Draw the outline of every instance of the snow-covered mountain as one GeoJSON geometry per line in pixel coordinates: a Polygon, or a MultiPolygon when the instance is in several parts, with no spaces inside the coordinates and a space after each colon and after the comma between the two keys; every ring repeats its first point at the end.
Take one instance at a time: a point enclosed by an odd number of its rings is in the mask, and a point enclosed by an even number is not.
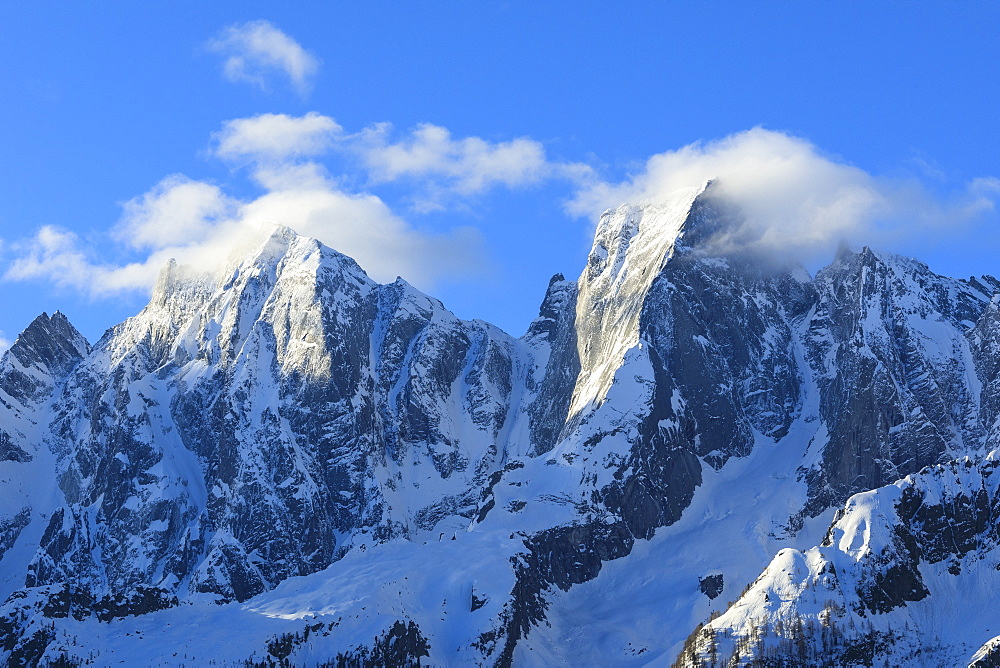
{"type": "Polygon", "coordinates": [[[683,665],[733,665],[733,657],[742,657],[742,665],[968,665],[995,666],[1000,654],[992,639],[1000,633],[994,593],[1000,582],[1000,545],[997,522],[1000,505],[1000,464],[993,455],[980,459],[966,458],[927,468],[886,487],[854,495],[839,512],[821,544],[807,550],[783,549],[738,600],[724,613],[693,634],[678,664],[683,665]]]}
{"type": "Polygon", "coordinates": [[[1000,660],[1000,614],[989,604],[997,568],[995,449],[1000,448],[1000,281],[940,277],[916,261],[873,250],[844,251],[814,277],[790,261],[765,258],[717,242],[730,223],[710,184],[604,214],[580,279],[552,278],[536,319],[519,340],[482,321],[463,321],[404,281],[378,285],[351,259],[285,228],[211,276],[172,263],[163,269],[149,306],[90,345],[61,314],[36,318],[0,360],[0,593],[0,652],[11,665],[67,663],[162,665],[665,665],[803,665],[827,656],[832,665],[965,665],[1000,660]]]}

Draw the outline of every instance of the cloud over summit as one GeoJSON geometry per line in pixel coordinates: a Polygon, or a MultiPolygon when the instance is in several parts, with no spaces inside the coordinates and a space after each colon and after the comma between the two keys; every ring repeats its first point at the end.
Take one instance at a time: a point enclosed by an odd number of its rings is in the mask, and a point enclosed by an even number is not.
{"type": "Polygon", "coordinates": [[[877,177],[836,157],[828,156],[806,139],[758,127],[713,141],[699,142],[649,157],[642,170],[619,182],[594,181],[583,183],[566,207],[574,215],[595,217],[600,211],[625,203],[660,198],[680,188],[697,186],[714,179],[711,195],[731,208],[741,223],[728,237],[719,241],[734,250],[738,247],[789,253],[806,260],[845,241],[879,244],[903,235],[914,235],[937,225],[959,222],[993,207],[992,199],[998,192],[992,179],[979,179],[947,203],[935,198],[917,181],[877,177]]]}

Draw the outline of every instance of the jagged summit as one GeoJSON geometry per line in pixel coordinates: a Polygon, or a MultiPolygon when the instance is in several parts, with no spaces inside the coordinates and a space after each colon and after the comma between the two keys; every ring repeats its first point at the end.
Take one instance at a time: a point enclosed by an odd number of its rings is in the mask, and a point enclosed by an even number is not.
{"type": "Polygon", "coordinates": [[[206,271],[193,266],[180,264],[171,258],[160,272],[154,287],[151,306],[164,306],[169,301],[197,303],[204,294],[228,289],[237,284],[248,274],[261,278],[269,276],[272,281],[288,267],[294,268],[316,253],[322,258],[322,262],[332,268],[367,277],[363,269],[351,258],[323,244],[319,240],[301,235],[286,225],[275,225],[268,235],[259,237],[255,241],[253,237],[236,246],[225,263],[215,271],[206,271]]]}
{"type": "Polygon", "coordinates": [[[287,350],[301,348],[310,366],[325,356],[324,345],[316,341],[314,333],[323,330],[317,318],[322,308],[317,303],[324,298],[336,301],[338,293],[369,292],[375,285],[355,261],[314,239],[300,235],[287,226],[277,225],[265,236],[247,240],[233,250],[228,260],[218,269],[209,271],[170,260],[160,272],[149,303],[141,313],[112,329],[103,340],[115,365],[140,345],[158,365],[197,358],[212,360],[237,357],[252,328],[263,319],[282,317],[286,323],[275,330],[284,364],[287,350]],[[302,340],[298,343],[287,340],[289,330],[302,340]],[[310,332],[298,331],[305,326],[310,332]]]}
{"type": "Polygon", "coordinates": [[[530,340],[555,336],[559,328],[559,319],[567,310],[575,308],[576,288],[575,282],[567,282],[563,274],[557,273],[550,278],[545,295],[539,309],[539,315],[529,326],[524,338],[530,340]]]}
{"type": "Polygon", "coordinates": [[[152,292],[150,304],[156,307],[170,307],[174,304],[188,308],[197,307],[203,299],[204,295],[212,289],[212,275],[208,272],[201,272],[189,265],[181,265],[175,259],[171,258],[159,273],[152,292]]]}
{"type": "Polygon", "coordinates": [[[362,268],[351,258],[325,245],[313,238],[301,235],[286,225],[277,225],[262,243],[234,251],[229,263],[221,273],[220,283],[224,285],[232,281],[234,273],[243,271],[264,269],[273,274],[280,273],[287,266],[293,265],[304,258],[316,253],[320,255],[325,263],[337,266],[348,272],[357,273],[367,276],[362,268]]]}
{"type": "Polygon", "coordinates": [[[865,294],[885,292],[887,298],[897,303],[901,309],[923,313],[937,312],[971,328],[982,313],[983,306],[1000,288],[1000,281],[991,276],[967,279],[955,279],[939,275],[919,260],[894,253],[865,246],[857,250],[842,248],[833,262],[817,273],[816,280],[841,290],[847,285],[855,285],[865,294]]]}
{"type": "Polygon", "coordinates": [[[627,351],[637,345],[639,316],[649,290],[670,258],[694,204],[704,191],[704,186],[680,190],[666,197],[636,205],[623,205],[602,215],[586,268],[580,277],[576,321],[581,369],[570,412],[575,414],[602,401],[627,351]]]}
{"type": "Polygon", "coordinates": [[[44,312],[33,320],[4,354],[0,366],[0,389],[25,404],[38,401],[48,392],[90,352],[91,348],[85,337],[71,324],[63,313],[56,311],[51,317],[44,312]]]}
{"type": "Polygon", "coordinates": [[[938,274],[919,259],[865,245],[860,248],[853,248],[845,243],[840,245],[834,260],[828,268],[844,265],[874,269],[881,268],[890,270],[899,275],[907,274],[913,277],[923,277],[927,280],[941,280],[961,283],[967,285],[986,296],[990,296],[1000,290],[1000,280],[991,275],[971,276],[965,279],[955,279],[938,274]]]}
{"type": "Polygon", "coordinates": [[[592,277],[610,268],[615,275],[623,268],[627,256],[631,257],[633,265],[639,260],[638,256],[657,264],[662,262],[687,223],[692,206],[708,187],[708,182],[702,186],[682,189],[661,198],[646,200],[636,204],[623,204],[615,209],[606,211],[601,217],[595,235],[593,246],[588,258],[588,270],[592,277]]]}
{"type": "MultiPolygon", "coordinates": [[[[13,345],[0,356],[0,466],[5,462],[29,463],[39,448],[36,440],[28,436],[39,418],[34,413],[49,400],[65,379],[90,352],[90,345],[62,313],[57,311],[51,317],[43,312],[19,335],[13,345]]],[[[6,520],[0,515],[0,558],[5,550],[3,535],[6,520]]],[[[26,515],[21,511],[19,521],[26,521],[26,515]]],[[[0,482],[0,499],[5,486],[0,482]]],[[[0,513],[4,512],[0,500],[0,513]]]]}
{"type": "Polygon", "coordinates": [[[78,360],[89,352],[90,347],[84,336],[73,326],[65,315],[56,310],[51,317],[44,312],[34,319],[29,325],[17,338],[8,351],[24,365],[42,365],[46,370],[56,374],[68,371],[78,360]]]}

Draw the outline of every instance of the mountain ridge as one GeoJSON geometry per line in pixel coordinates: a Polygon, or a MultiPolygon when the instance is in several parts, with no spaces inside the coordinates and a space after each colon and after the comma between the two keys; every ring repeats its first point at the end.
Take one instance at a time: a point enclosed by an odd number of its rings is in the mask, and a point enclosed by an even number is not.
{"type": "MultiPolygon", "coordinates": [[[[964,456],[983,462],[1000,429],[991,390],[1000,379],[993,355],[1000,340],[996,279],[947,279],[921,263],[868,249],[843,252],[814,278],[793,262],[767,262],[711,241],[731,215],[713,201],[710,182],[659,201],[613,209],[603,216],[580,280],[551,279],[535,321],[516,339],[482,320],[464,321],[404,281],[375,284],[352,259],[283,227],[213,277],[166,264],[147,307],[89,346],[60,314],[31,325],[0,361],[0,369],[14,368],[29,347],[59,378],[38,385],[35,409],[5,402],[3,428],[16,424],[20,454],[0,462],[0,479],[35,479],[47,470],[56,484],[47,497],[6,483],[0,511],[0,575],[9,597],[0,610],[8,662],[142,657],[141,642],[124,637],[125,620],[161,637],[158,663],[170,665],[169,648],[186,642],[199,661],[388,662],[497,665],[592,661],[642,665],[688,656],[693,666],[710,656],[709,645],[680,648],[688,631],[768,568],[774,554],[808,553],[849,499],[964,456]],[[193,624],[241,625],[239,651],[200,640],[193,624]],[[579,634],[591,609],[608,624],[598,635],[579,634]]],[[[958,643],[969,657],[993,636],[958,643]]],[[[0,399],[17,385],[0,373],[0,399]]],[[[732,622],[729,634],[750,633],[749,625],[732,622]]]]}

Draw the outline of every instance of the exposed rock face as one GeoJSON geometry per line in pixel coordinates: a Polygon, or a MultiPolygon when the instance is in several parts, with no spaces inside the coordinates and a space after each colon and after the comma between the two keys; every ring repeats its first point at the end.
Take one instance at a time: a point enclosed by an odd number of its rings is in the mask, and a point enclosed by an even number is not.
{"type": "Polygon", "coordinates": [[[982,646],[972,658],[968,668],[994,668],[1000,665],[1000,635],[991,639],[982,646]]]}
{"type": "Polygon", "coordinates": [[[699,578],[699,590],[710,599],[715,599],[721,594],[724,588],[724,577],[721,573],[699,578]]]}
{"type": "Polygon", "coordinates": [[[980,398],[980,423],[986,435],[987,450],[1000,447],[1000,295],[994,294],[992,300],[972,331],[969,338],[977,364],[977,375],[983,386],[980,398]]]}
{"type": "Polygon", "coordinates": [[[0,388],[10,397],[27,407],[42,400],[52,393],[56,383],[72,370],[89,351],[89,345],[62,313],[57,312],[52,316],[43,313],[30,324],[6,353],[0,376],[0,388]]]}
{"type": "Polygon", "coordinates": [[[59,482],[68,503],[53,515],[29,571],[28,586],[42,586],[85,574],[100,592],[120,593],[145,582],[172,592],[204,592],[244,601],[288,577],[324,569],[350,546],[350,539],[382,541],[432,530],[441,518],[472,513],[479,486],[499,460],[520,344],[485,323],[464,323],[402,281],[382,287],[371,282],[352,260],[285,230],[278,230],[259,251],[211,284],[207,279],[185,280],[173,264],[164,271],[149,308],[107,334],[56,403],[57,447],[66,452],[59,482]]]}
{"type": "Polygon", "coordinates": [[[32,322],[0,360],[0,462],[7,461],[25,463],[31,460],[33,449],[28,441],[32,425],[38,422],[37,412],[41,404],[45,403],[65,377],[89,351],[89,346],[84,338],[69,322],[63,314],[57,312],[51,317],[44,313],[32,322]]]}
{"type": "Polygon", "coordinates": [[[524,337],[524,341],[535,350],[537,372],[528,377],[528,388],[537,394],[528,409],[529,413],[530,439],[534,447],[532,455],[542,454],[551,450],[558,442],[569,413],[569,403],[580,372],[579,346],[576,322],[577,284],[558,274],[551,279],[537,319],[532,323],[524,337]]]}
{"type": "MultiPolygon", "coordinates": [[[[44,441],[50,439],[49,426],[45,420],[52,398],[75,367],[91,351],[87,341],[69,322],[63,314],[57,312],[50,317],[44,313],[34,320],[0,359],[0,474],[3,478],[0,500],[0,561],[13,548],[29,523],[40,522],[39,510],[35,508],[51,486],[52,471],[52,454],[44,441]]],[[[23,563],[17,577],[23,582],[23,563]]]]}
{"type": "MultiPolygon", "coordinates": [[[[741,635],[756,624],[778,639],[788,625],[798,629],[781,651],[799,651],[804,593],[820,591],[834,603],[814,613],[861,624],[942,600],[940,580],[962,576],[996,542],[992,461],[983,457],[1000,440],[1000,310],[995,279],[952,280],[917,262],[867,249],[843,252],[813,279],[797,264],[755,257],[718,243],[733,214],[716,202],[710,185],[605,213],[580,280],[552,277],[537,318],[519,340],[482,321],[462,321],[402,280],[379,286],[349,258],[284,228],[216,275],[201,275],[171,262],[162,272],[149,305],[90,347],[61,314],[37,318],[0,361],[0,474],[8,480],[0,504],[0,583],[8,600],[0,611],[7,657],[57,660],[56,647],[80,647],[66,660],[129,658],[81,637],[68,620],[114,626],[126,615],[175,620],[177,634],[194,633],[184,615],[244,633],[239,657],[203,643],[197,660],[497,664],[603,660],[620,663],[673,660],[693,610],[700,615],[775,561],[733,609],[750,606],[753,617],[727,613],[708,626],[741,635]],[[573,594],[603,602],[616,587],[649,588],[676,571],[678,584],[650,609],[688,611],[615,647],[603,635],[539,640],[587,620],[573,594]],[[842,505],[826,542],[809,550],[809,536],[842,505]]],[[[877,657],[898,628],[874,626],[837,645],[844,661],[877,657]]],[[[681,659],[694,665],[722,647],[709,631],[691,641],[681,659]]],[[[943,643],[927,655],[942,657],[962,643],[943,643]]],[[[908,618],[911,628],[933,629],[924,619],[908,618]]]]}
{"type": "Polygon", "coordinates": [[[976,449],[982,442],[983,430],[978,413],[979,391],[974,360],[966,334],[980,317],[997,285],[948,279],[933,274],[920,262],[866,250],[859,253],[843,252],[834,264],[818,274],[816,282],[821,296],[810,325],[809,352],[821,390],[821,412],[827,436],[821,465],[808,471],[812,513],[845,500],[852,493],[881,486],[924,467],[976,449]]]}

